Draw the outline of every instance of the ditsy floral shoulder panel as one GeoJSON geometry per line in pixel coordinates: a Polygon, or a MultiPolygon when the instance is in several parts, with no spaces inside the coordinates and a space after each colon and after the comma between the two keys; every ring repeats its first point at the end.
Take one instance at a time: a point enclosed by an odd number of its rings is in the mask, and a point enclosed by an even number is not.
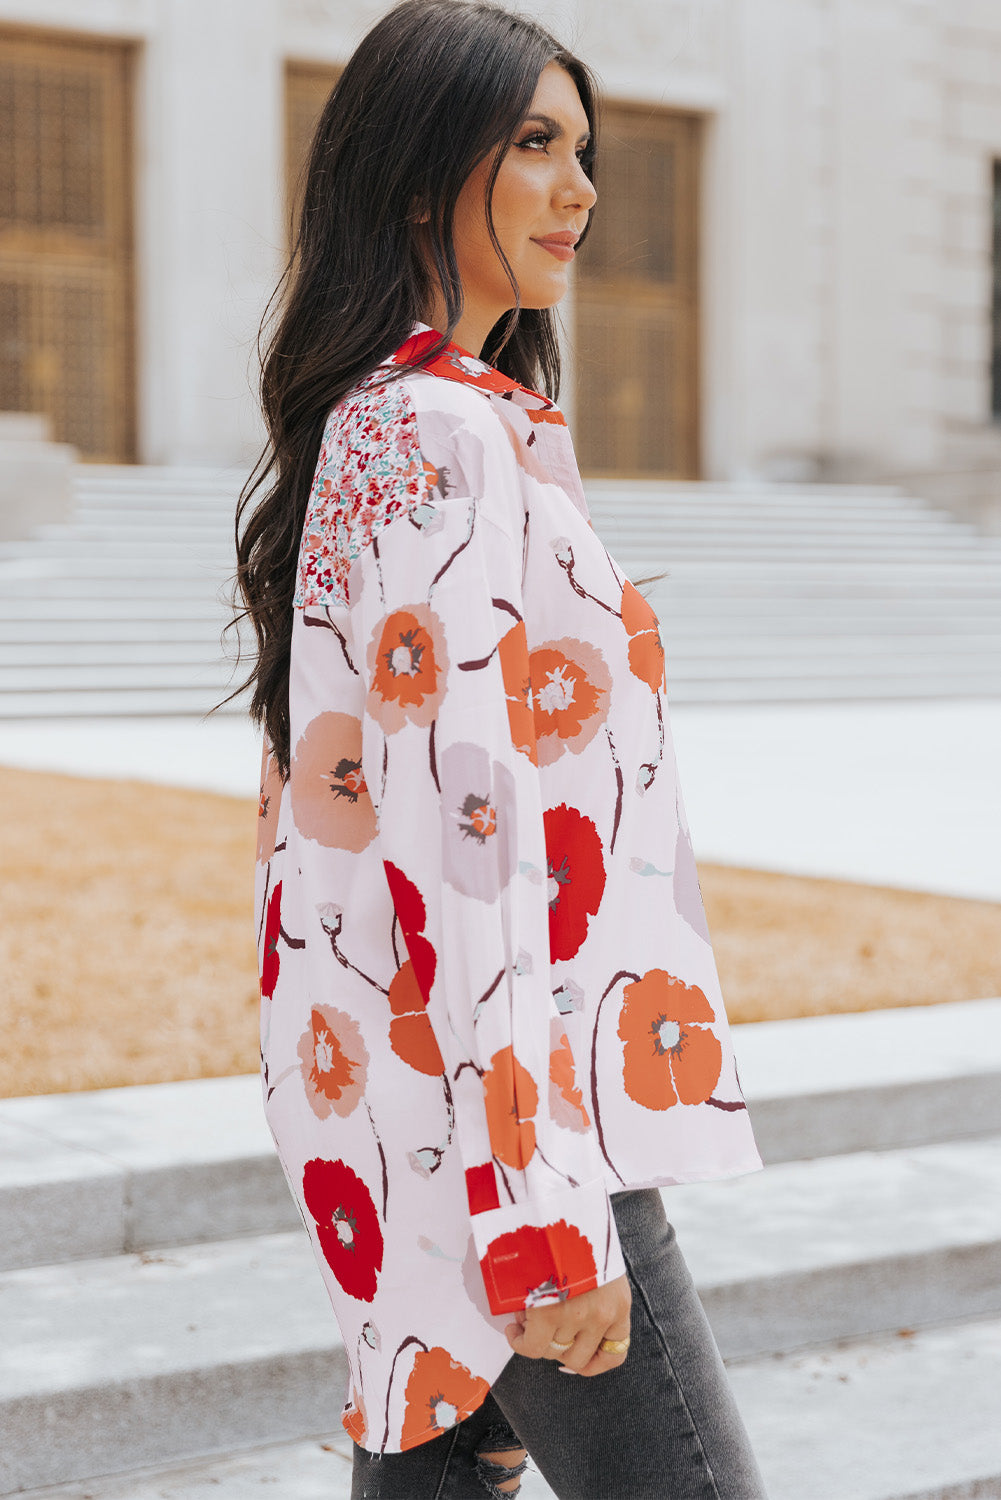
{"type": "Polygon", "coordinates": [[[676,774],[665,696],[664,653],[657,616],[593,533],[566,426],[556,406],[472,357],[423,327],[329,414],[300,545],[290,680],[292,772],[284,784],[265,746],[258,845],[257,913],[261,974],[261,1057],[265,1111],[289,1185],[300,1207],[345,1345],[351,1374],[343,1425],[371,1451],[399,1451],[434,1438],[477,1407],[511,1354],[503,1329],[514,1311],[598,1287],[624,1272],[608,1195],[618,1189],[732,1176],[761,1167],[737,1075],[676,774]]]}

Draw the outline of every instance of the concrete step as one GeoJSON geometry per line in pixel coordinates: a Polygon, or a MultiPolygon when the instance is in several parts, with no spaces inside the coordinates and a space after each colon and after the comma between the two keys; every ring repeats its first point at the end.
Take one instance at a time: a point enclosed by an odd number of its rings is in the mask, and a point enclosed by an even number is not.
{"type": "Polygon", "coordinates": [[[871,679],[854,676],[817,683],[808,680],[740,679],[712,681],[692,680],[675,687],[668,673],[668,699],[676,705],[745,704],[771,705],[840,703],[889,701],[893,702],[966,700],[998,697],[996,677],[933,678],[902,684],[896,679],[871,679]]]}
{"type": "MultiPolygon", "coordinates": [[[[1001,1382],[1001,1320],[985,1320],[836,1344],[821,1350],[729,1363],[729,1377],[772,1500],[960,1500],[995,1500],[1001,1493],[1001,1425],[997,1420],[997,1391],[1001,1382]]],[[[350,1500],[352,1446],[340,1427],[325,1434],[192,1463],[31,1491],[26,1500],[245,1500],[260,1490],[296,1500],[350,1500]]],[[[552,1500],[553,1492],[532,1465],[522,1480],[521,1500],[552,1500]]]]}
{"type": "Polygon", "coordinates": [[[177,612],[178,617],[164,617],[162,612],[146,618],[86,618],[76,615],[69,626],[64,618],[26,618],[23,612],[5,616],[0,612],[0,638],[6,650],[37,648],[41,650],[67,649],[71,643],[94,648],[151,645],[155,643],[170,643],[207,650],[217,650],[220,630],[224,619],[221,609],[210,613],[196,608],[177,612]]]}
{"type": "Polygon", "coordinates": [[[99,692],[193,689],[202,684],[208,686],[227,681],[232,668],[218,650],[214,658],[206,653],[201,662],[96,662],[0,667],[0,695],[16,696],[99,692]]]}
{"type": "MultiPolygon", "coordinates": [[[[674,686],[668,673],[669,699],[676,706],[720,704],[815,704],[875,701],[910,702],[990,699],[1000,695],[996,676],[935,677],[904,683],[896,679],[862,679],[854,675],[822,682],[796,679],[760,680],[744,676],[739,679],[710,681],[698,679],[674,686]]],[[[144,717],[200,717],[219,704],[218,712],[247,712],[246,698],[224,707],[220,700],[229,690],[228,680],[220,680],[215,686],[108,690],[103,688],[87,692],[21,692],[0,694],[0,720],[144,717]]]]}
{"type": "Polygon", "coordinates": [[[87,693],[9,693],[0,695],[0,719],[34,719],[144,717],[200,717],[216,706],[218,712],[246,714],[246,699],[222,706],[220,700],[229,687],[221,681],[215,689],[207,686],[114,691],[102,689],[87,693]]]}
{"type": "MultiPolygon", "coordinates": [[[[5,1332],[0,1368],[0,1419],[6,1438],[0,1458],[0,1484],[17,1489],[336,1427],[344,1377],[338,1334],[302,1227],[286,1233],[9,1271],[0,1276],[0,1312],[5,1332]]],[[[1001,1136],[977,1140],[787,1163],[741,1178],[664,1190],[665,1202],[722,1352],[731,1358],[786,1352],[837,1339],[1001,1313],[1001,1136]]]]}
{"type": "Polygon", "coordinates": [[[719,1182],[690,1184],[663,1190],[666,1206],[723,1352],[734,1357],[789,1350],[840,1338],[980,1316],[1001,1316],[1001,1135],[978,1139],[773,1164],[765,1172],[719,1182]]]}
{"type": "MultiPolygon", "coordinates": [[[[632,534],[602,536],[605,547],[622,566],[654,556],[668,560],[665,565],[730,563],[737,566],[757,563],[796,564],[827,567],[881,564],[893,568],[926,565],[937,568],[958,565],[998,569],[1000,560],[952,539],[932,539],[925,545],[917,545],[906,537],[825,539],[729,535],[718,540],[704,533],[687,538],[656,530],[638,529],[632,534]]],[[[29,557],[53,567],[69,567],[75,558],[123,571],[128,566],[146,571],[159,566],[160,560],[181,557],[230,559],[235,556],[231,531],[187,528],[184,532],[161,530],[149,534],[134,527],[127,533],[103,539],[86,533],[69,538],[39,538],[29,550],[10,547],[0,552],[5,576],[11,576],[18,562],[29,557]]]]}
{"type": "MultiPolygon", "coordinates": [[[[1001,653],[1001,544],[891,485],[636,484],[589,480],[586,486],[593,522],[622,566],[636,579],[666,570],[668,579],[644,589],[663,625],[675,702],[784,702],[998,696],[1001,653]]],[[[36,540],[0,548],[0,717],[202,713],[214,698],[220,630],[229,617],[235,500],[248,475],[237,469],[82,466],[76,472],[76,514],[70,527],[44,527],[36,540]],[[141,649],[159,624],[164,644],[185,639],[189,649],[141,649]],[[210,693],[198,685],[202,670],[212,679],[210,693]],[[17,654],[21,642],[44,649],[17,654]],[[112,649],[87,649],[105,640],[112,649]]]]}
{"type": "MultiPolygon", "coordinates": [[[[67,660],[59,664],[35,662],[0,665],[0,693],[10,695],[189,688],[228,680],[232,667],[217,647],[214,657],[208,648],[198,657],[179,661],[173,658],[117,661],[98,658],[92,651],[85,659],[67,660]]],[[[857,680],[859,661],[832,645],[809,653],[751,657],[740,663],[740,680],[745,686],[778,683],[804,693],[857,680]]],[[[929,680],[949,680],[956,664],[947,652],[923,653],[892,652],[874,647],[865,660],[867,674],[893,683],[893,694],[915,687],[920,691],[929,680]]],[[[673,651],[667,646],[667,675],[676,693],[690,680],[704,686],[734,680],[737,653],[699,654],[695,657],[673,651]]],[[[1001,650],[982,653],[983,660],[970,659],[960,680],[967,690],[975,684],[1001,692],[1001,650]]]]}
{"type": "MultiPolygon", "coordinates": [[[[843,672],[862,663],[885,672],[904,660],[919,661],[924,672],[953,666],[952,651],[961,651],[972,659],[987,654],[1001,654],[1001,634],[953,634],[945,651],[940,637],[914,634],[874,639],[863,636],[838,639],[822,636],[734,638],[693,636],[681,642],[672,630],[666,643],[668,661],[682,657],[689,669],[707,670],[711,664],[723,664],[731,676],[734,662],[744,660],[767,671],[770,661],[791,672],[806,660],[812,669],[843,672]]],[[[68,673],[81,666],[155,668],[161,665],[216,664],[221,660],[218,643],[207,639],[127,639],[83,640],[68,633],[44,643],[32,638],[9,641],[0,630],[0,672],[16,672],[36,678],[35,686],[47,685],[44,672],[68,673]]]]}
{"type": "MultiPolygon", "coordinates": [[[[253,1075],[0,1100],[0,1270],[292,1228],[298,1222],[263,1114],[259,1076],[253,1075]]],[[[740,1076],[763,1159],[769,1164],[1001,1134],[1001,1000],[984,1000],[733,1026],[740,1076]]]]}
{"type": "Polygon", "coordinates": [[[288,1234],[10,1272],[0,1276],[0,1317],[5,1331],[0,1359],[0,1493],[248,1445],[332,1429],[338,1425],[346,1375],[334,1319],[303,1229],[288,1234]]]}
{"type": "Polygon", "coordinates": [[[151,667],[191,665],[216,667],[220,660],[219,646],[208,639],[124,639],[97,641],[76,638],[41,642],[36,639],[11,643],[0,633],[0,675],[8,670],[31,676],[40,670],[64,672],[79,667],[151,667]]]}

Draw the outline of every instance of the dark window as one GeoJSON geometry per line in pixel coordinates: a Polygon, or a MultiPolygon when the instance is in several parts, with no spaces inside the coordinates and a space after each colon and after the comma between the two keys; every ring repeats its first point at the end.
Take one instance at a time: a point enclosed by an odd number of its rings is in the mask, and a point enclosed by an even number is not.
{"type": "Polygon", "coordinates": [[[575,288],[577,403],[575,441],[584,473],[597,476],[686,479],[698,477],[698,339],[697,242],[700,121],[696,115],[611,104],[604,113],[597,178],[598,209],[582,254],[575,288]]]}

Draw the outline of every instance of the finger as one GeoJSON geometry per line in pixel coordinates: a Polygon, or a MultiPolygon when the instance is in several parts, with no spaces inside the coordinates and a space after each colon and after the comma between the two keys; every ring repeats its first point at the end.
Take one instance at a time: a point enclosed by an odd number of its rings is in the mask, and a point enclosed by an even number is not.
{"type": "Polygon", "coordinates": [[[580,1373],[590,1363],[595,1355],[602,1334],[598,1330],[580,1330],[574,1342],[573,1347],[560,1355],[561,1364],[580,1373]]]}
{"type": "Polygon", "coordinates": [[[565,1331],[558,1331],[552,1335],[545,1357],[561,1362],[565,1362],[567,1356],[572,1352],[577,1335],[576,1330],[565,1331]]]}
{"type": "Polygon", "coordinates": [[[509,1341],[515,1352],[527,1358],[539,1359],[560,1351],[552,1351],[550,1346],[553,1335],[552,1326],[534,1318],[528,1322],[524,1328],[519,1328],[517,1333],[509,1336],[509,1341]]]}
{"type": "Polygon", "coordinates": [[[627,1354],[614,1354],[604,1353],[599,1350],[586,1366],[577,1371],[581,1376],[590,1377],[605,1373],[623,1364],[627,1358],[627,1354]]]}
{"type": "Polygon", "coordinates": [[[628,1349],[618,1352],[601,1350],[601,1342],[605,1339],[612,1341],[629,1343],[630,1331],[627,1324],[610,1327],[598,1342],[588,1363],[579,1367],[579,1374],[590,1376],[603,1373],[624,1363],[628,1355],[628,1349]]]}

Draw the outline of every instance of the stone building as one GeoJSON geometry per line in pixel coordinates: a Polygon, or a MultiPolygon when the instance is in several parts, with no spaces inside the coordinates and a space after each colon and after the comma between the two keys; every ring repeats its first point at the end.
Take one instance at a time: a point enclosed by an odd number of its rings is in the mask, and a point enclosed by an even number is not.
{"type": "MultiPolygon", "coordinates": [[[[567,310],[572,375],[564,396],[586,472],[610,476],[726,480],[895,478],[968,508],[1001,462],[1001,7],[996,0],[618,0],[521,0],[596,66],[608,99],[600,214],[567,310]]],[[[240,466],[255,454],[261,437],[253,396],[255,331],[282,264],[289,186],[318,107],[358,37],[385,7],[381,0],[0,0],[0,411],[47,413],[53,437],[96,461],[240,466]]]]}

